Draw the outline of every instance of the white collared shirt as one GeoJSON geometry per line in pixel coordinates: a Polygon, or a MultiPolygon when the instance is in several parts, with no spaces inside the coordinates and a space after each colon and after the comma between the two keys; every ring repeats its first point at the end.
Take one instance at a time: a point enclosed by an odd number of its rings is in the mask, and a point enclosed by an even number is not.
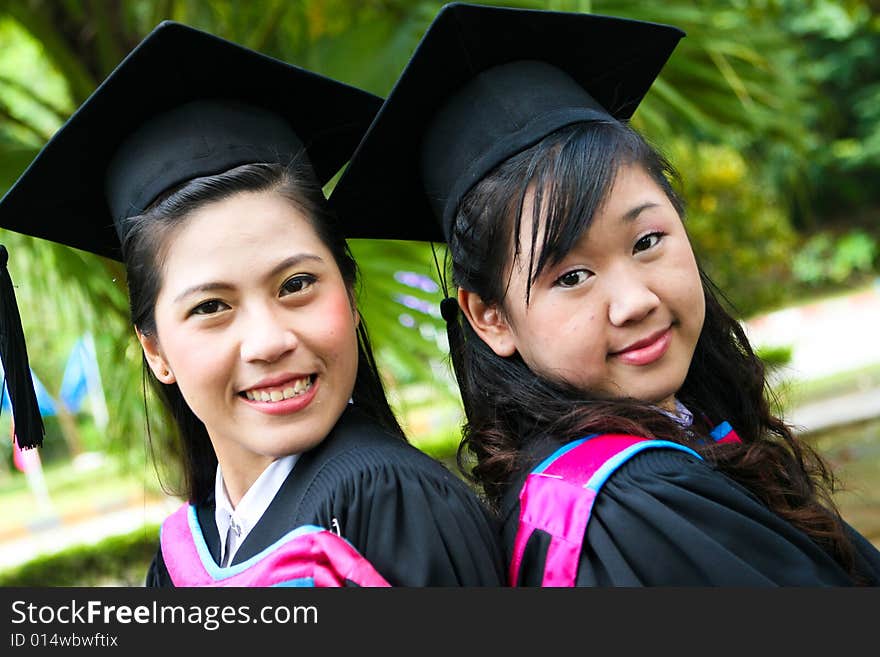
{"type": "Polygon", "coordinates": [[[215,519],[220,539],[220,564],[224,562],[227,534],[231,527],[229,558],[227,563],[231,564],[233,558],[238,548],[262,516],[293,468],[299,455],[293,454],[275,460],[260,474],[241,499],[238,506],[234,508],[228,496],[219,463],[215,478],[215,519]]]}

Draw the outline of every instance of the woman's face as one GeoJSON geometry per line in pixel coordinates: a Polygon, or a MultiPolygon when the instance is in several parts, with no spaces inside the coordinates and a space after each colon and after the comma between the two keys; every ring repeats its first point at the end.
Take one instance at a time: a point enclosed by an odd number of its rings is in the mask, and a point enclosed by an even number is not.
{"type": "Polygon", "coordinates": [[[155,307],[156,338],[141,338],[151,369],[163,383],[177,383],[186,402],[207,429],[227,481],[238,479],[251,483],[273,459],[312,448],[325,437],[340,417],[353,391],[358,359],[356,330],[359,319],[335,261],[302,212],[275,192],[244,193],[201,207],[169,234],[162,274],[162,283],[155,307]]]}
{"type": "Polygon", "coordinates": [[[520,241],[520,256],[508,269],[510,280],[502,311],[482,307],[482,317],[490,323],[479,333],[499,355],[509,356],[517,351],[532,370],[554,380],[563,380],[601,398],[631,397],[670,408],[687,374],[705,316],[705,301],[696,262],[681,219],[664,192],[640,166],[627,166],[620,169],[608,197],[596,213],[588,230],[559,264],[547,266],[531,288],[528,306],[525,302],[531,234],[532,194],[526,198],[520,241]]]}

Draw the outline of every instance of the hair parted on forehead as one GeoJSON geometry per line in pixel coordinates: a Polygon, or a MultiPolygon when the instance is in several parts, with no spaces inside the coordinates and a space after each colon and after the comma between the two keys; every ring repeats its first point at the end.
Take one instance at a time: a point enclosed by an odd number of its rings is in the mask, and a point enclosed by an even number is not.
{"type": "Polygon", "coordinates": [[[620,168],[627,165],[640,165],[665,193],[678,213],[683,214],[683,204],[669,182],[678,178],[672,166],[636,132],[621,122],[610,120],[577,123],[554,132],[535,145],[506,160],[467,194],[459,208],[450,242],[453,258],[453,276],[456,284],[478,293],[488,303],[498,303],[505,297],[499,273],[516,259],[527,258],[528,282],[525,299],[528,304],[531,286],[546,268],[561,261],[589,228],[595,214],[606,200],[620,168]],[[532,206],[531,236],[527,236],[528,252],[520,253],[524,203],[530,193],[534,195],[532,206]]]}
{"type": "Polygon", "coordinates": [[[357,278],[357,268],[335,215],[329,208],[310,165],[303,159],[285,165],[264,163],[246,164],[218,174],[193,179],[166,191],[154,200],[143,214],[126,218],[123,223],[122,254],[128,272],[132,322],[145,334],[154,330],[153,312],[161,283],[162,263],[172,234],[183,225],[190,214],[208,204],[218,202],[239,193],[272,191],[279,194],[300,210],[333,256],[347,286],[353,287],[357,278]]]}

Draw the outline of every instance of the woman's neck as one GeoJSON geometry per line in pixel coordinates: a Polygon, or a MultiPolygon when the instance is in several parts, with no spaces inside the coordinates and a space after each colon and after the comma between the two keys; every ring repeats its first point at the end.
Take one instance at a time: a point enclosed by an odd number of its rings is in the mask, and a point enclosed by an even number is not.
{"type": "Polygon", "coordinates": [[[222,473],[224,485],[230,502],[235,509],[241,500],[254,483],[265,470],[275,459],[267,456],[263,456],[256,458],[239,459],[231,458],[227,455],[218,454],[218,463],[222,473]]]}

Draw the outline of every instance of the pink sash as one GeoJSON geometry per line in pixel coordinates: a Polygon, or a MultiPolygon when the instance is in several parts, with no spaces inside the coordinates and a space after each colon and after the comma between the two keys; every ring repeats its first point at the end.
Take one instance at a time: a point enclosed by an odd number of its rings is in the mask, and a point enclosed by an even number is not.
{"type": "Polygon", "coordinates": [[[350,584],[367,587],[384,587],[390,585],[357,550],[341,537],[320,527],[309,525],[296,528],[258,554],[244,562],[222,568],[215,563],[203,538],[193,505],[185,504],[163,522],[160,535],[161,550],[166,567],[174,585],[178,587],[223,586],[245,587],[249,586],[340,587],[350,584]]]}

